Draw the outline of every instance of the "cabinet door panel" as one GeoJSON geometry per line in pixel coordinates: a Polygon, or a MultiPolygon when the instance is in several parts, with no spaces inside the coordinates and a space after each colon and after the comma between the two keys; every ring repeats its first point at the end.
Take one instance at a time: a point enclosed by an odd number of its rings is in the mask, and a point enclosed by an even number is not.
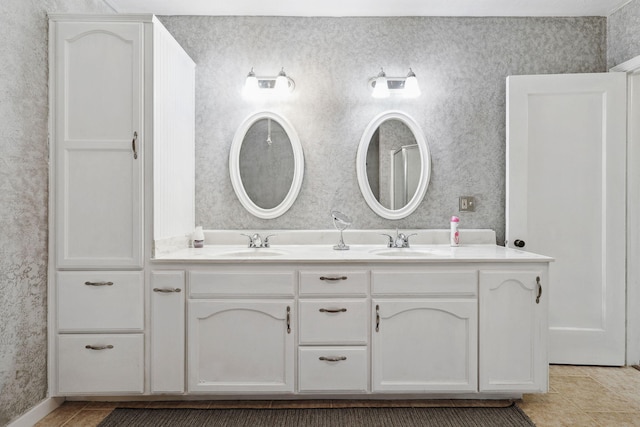
{"type": "Polygon", "coordinates": [[[373,391],[477,391],[477,304],[475,300],[461,299],[405,299],[401,300],[383,299],[376,299],[371,302],[374,322],[372,329],[373,391]]]}
{"type": "Polygon", "coordinates": [[[151,393],[183,393],[185,384],[184,373],[185,349],[185,320],[184,316],[185,284],[184,271],[156,271],[151,273],[151,356],[150,360],[151,382],[151,393]]]}
{"type": "Polygon", "coordinates": [[[190,301],[189,309],[189,392],[293,392],[294,354],[294,336],[292,327],[295,319],[293,301],[218,300],[190,301]]]}
{"type": "Polygon", "coordinates": [[[541,271],[480,271],[480,391],[523,391],[527,392],[548,391],[548,369],[546,344],[547,326],[547,292],[542,296],[537,304],[538,281],[544,286],[546,275],[541,271]]]}
{"type": "Polygon", "coordinates": [[[57,267],[63,268],[142,268],[142,101],[142,23],[78,23],[56,24],[56,76],[53,91],[56,102],[53,121],[56,152],[56,187],[55,192],[57,247],[57,267]],[[134,157],[134,132],[136,136],[135,150],[138,155],[134,157]]]}

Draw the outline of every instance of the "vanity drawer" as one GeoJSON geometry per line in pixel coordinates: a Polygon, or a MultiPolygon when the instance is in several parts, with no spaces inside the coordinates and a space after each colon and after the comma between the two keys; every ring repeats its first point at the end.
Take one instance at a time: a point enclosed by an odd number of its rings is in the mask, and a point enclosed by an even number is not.
{"type": "Polygon", "coordinates": [[[300,271],[300,285],[299,289],[300,295],[350,295],[367,296],[369,285],[369,271],[300,271]]]}
{"type": "Polygon", "coordinates": [[[144,367],[143,363],[144,349],[144,343],[143,334],[64,334],[58,336],[58,391],[61,395],[68,394],[111,393],[142,393],[144,389],[144,367]],[[91,349],[86,346],[92,346],[96,348],[107,347],[103,349],[91,349]]]}
{"type": "Polygon", "coordinates": [[[189,276],[190,298],[231,297],[246,297],[267,296],[288,297],[295,295],[295,272],[244,272],[240,271],[232,272],[190,271],[189,276]]]}
{"type": "Polygon", "coordinates": [[[77,272],[57,272],[57,319],[59,332],[96,331],[135,331],[142,330],[144,325],[143,310],[144,306],[143,287],[143,272],[93,271],[79,271],[77,272]]]}
{"type": "Polygon", "coordinates": [[[437,271],[396,271],[374,270],[372,274],[372,295],[392,295],[396,296],[411,295],[447,296],[458,295],[467,297],[472,296],[477,296],[478,272],[474,270],[464,271],[447,271],[443,270],[437,271]]]}
{"type": "Polygon", "coordinates": [[[368,388],[368,360],[367,347],[299,347],[299,392],[341,391],[346,392],[366,392],[368,388]]]}
{"type": "Polygon", "coordinates": [[[299,339],[301,344],[367,344],[369,311],[367,299],[335,299],[303,300],[299,301],[300,324],[299,339]]]}

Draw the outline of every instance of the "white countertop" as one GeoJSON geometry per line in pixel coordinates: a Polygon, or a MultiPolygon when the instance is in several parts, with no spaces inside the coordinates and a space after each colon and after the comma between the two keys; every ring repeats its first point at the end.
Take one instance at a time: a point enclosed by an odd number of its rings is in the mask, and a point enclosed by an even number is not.
{"type": "Polygon", "coordinates": [[[419,244],[403,249],[395,249],[387,248],[383,245],[357,244],[351,245],[349,250],[334,250],[332,245],[317,244],[303,245],[273,245],[269,248],[251,249],[244,245],[228,245],[207,245],[203,248],[186,248],[164,254],[155,258],[155,262],[196,262],[219,263],[264,262],[275,263],[298,262],[409,262],[429,263],[440,262],[548,262],[554,259],[550,257],[490,244],[472,244],[456,247],[440,244],[419,244]]]}

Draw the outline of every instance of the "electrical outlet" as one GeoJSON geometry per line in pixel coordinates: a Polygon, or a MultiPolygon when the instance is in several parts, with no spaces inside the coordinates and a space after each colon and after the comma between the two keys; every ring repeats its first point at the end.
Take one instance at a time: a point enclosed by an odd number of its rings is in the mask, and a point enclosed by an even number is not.
{"type": "Polygon", "coordinates": [[[474,212],[475,210],[475,198],[471,196],[463,196],[459,197],[459,211],[462,212],[474,212]]]}

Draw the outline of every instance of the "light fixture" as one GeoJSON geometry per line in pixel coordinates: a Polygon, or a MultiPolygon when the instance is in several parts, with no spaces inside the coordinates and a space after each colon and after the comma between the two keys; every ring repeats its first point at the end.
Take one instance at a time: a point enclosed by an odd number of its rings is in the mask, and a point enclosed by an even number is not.
{"type": "Polygon", "coordinates": [[[243,92],[246,95],[252,95],[256,93],[259,89],[259,83],[257,78],[254,72],[252,67],[250,71],[247,75],[244,87],[243,92]]]}
{"type": "Polygon", "coordinates": [[[390,96],[386,75],[382,67],[381,70],[378,74],[373,83],[373,91],[372,96],[375,98],[385,98],[390,96]]]}
{"type": "Polygon", "coordinates": [[[286,73],[284,72],[284,68],[282,68],[275,80],[275,90],[278,95],[283,95],[287,93],[289,89],[289,82],[286,73]]]}
{"type": "Polygon", "coordinates": [[[253,96],[257,94],[270,94],[285,95],[292,92],[295,88],[295,83],[284,71],[283,67],[277,76],[256,76],[252,67],[251,70],[247,75],[242,93],[246,96],[253,96]]]}
{"type": "Polygon", "coordinates": [[[406,98],[407,97],[413,98],[420,97],[421,93],[415,73],[410,69],[405,81],[404,88],[406,98]]]}
{"type": "Polygon", "coordinates": [[[368,84],[372,92],[372,97],[377,98],[386,98],[392,95],[398,95],[410,98],[417,98],[421,93],[416,76],[411,67],[406,77],[387,77],[383,69],[379,73],[376,77],[370,78],[368,84]]]}

